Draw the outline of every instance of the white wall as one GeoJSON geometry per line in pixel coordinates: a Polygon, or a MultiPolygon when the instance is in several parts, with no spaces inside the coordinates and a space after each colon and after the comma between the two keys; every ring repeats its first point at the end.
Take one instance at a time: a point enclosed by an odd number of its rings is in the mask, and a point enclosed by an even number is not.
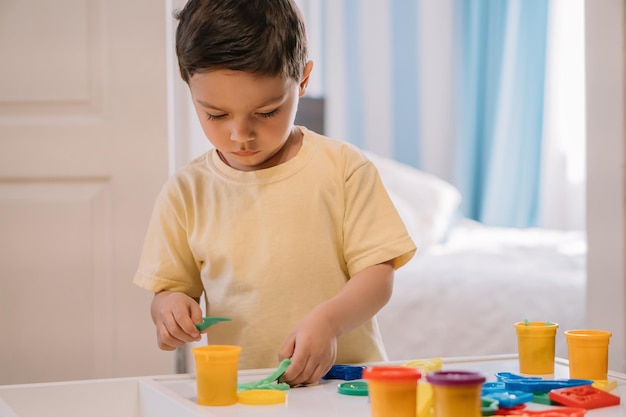
{"type": "Polygon", "coordinates": [[[614,334],[610,342],[609,363],[611,369],[626,371],[626,315],[625,240],[626,236],[625,213],[625,127],[625,61],[626,57],[624,36],[625,18],[625,6],[623,0],[587,0],[586,7],[587,136],[587,215],[588,255],[587,327],[610,330],[614,334]]]}
{"type": "Polygon", "coordinates": [[[585,116],[585,65],[584,0],[551,0],[549,6],[547,64],[544,96],[545,100],[541,176],[541,187],[539,199],[539,225],[552,228],[585,230],[585,218],[586,179],[585,164],[586,123],[585,116]]]}

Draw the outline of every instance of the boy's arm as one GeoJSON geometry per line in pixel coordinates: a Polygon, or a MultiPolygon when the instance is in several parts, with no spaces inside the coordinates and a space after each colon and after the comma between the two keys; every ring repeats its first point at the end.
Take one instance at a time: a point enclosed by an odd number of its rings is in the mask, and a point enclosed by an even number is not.
{"type": "Polygon", "coordinates": [[[188,342],[197,341],[201,339],[200,332],[194,325],[202,322],[202,311],[199,305],[199,298],[193,298],[181,292],[162,291],[155,294],[151,304],[151,316],[156,326],[158,347],[161,349],[170,351],[179,347],[188,342]]]}
{"type": "Polygon", "coordinates": [[[292,364],[285,373],[282,379],[292,385],[315,383],[333,366],[336,356],[336,342],[338,338],[352,330],[371,318],[389,301],[393,287],[393,275],[394,271],[392,260],[384,263],[366,268],[353,276],[336,296],[319,305],[301,321],[291,333],[279,351],[279,359],[291,358],[292,364]]]}
{"type": "Polygon", "coordinates": [[[319,310],[318,314],[325,315],[334,326],[338,337],[344,335],[373,317],[389,300],[392,293],[394,272],[392,260],[384,263],[368,267],[354,275],[346,284],[339,294],[318,306],[315,310],[319,310]]]}

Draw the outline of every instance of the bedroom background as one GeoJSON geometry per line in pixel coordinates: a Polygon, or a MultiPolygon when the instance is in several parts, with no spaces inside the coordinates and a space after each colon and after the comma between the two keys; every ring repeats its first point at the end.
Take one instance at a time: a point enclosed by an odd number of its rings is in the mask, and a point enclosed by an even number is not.
{"type": "MultiPolygon", "coordinates": [[[[206,143],[194,129],[195,116],[188,110],[187,90],[177,75],[172,52],[172,11],[182,6],[183,0],[82,0],[32,1],[6,0],[0,3],[0,194],[0,330],[4,336],[0,349],[0,384],[162,374],[174,371],[175,354],[157,350],[149,309],[151,296],[131,283],[155,197],[170,171],[205,149],[206,143]]],[[[459,113],[457,76],[450,62],[459,58],[455,44],[458,7],[479,7],[482,2],[380,0],[348,1],[299,1],[312,27],[311,47],[317,65],[308,101],[324,97],[326,133],[364,146],[401,180],[418,181],[464,195],[461,204],[469,202],[463,183],[458,182],[454,146],[459,130],[451,117],[459,113]],[[405,55],[394,47],[399,36],[410,42],[405,55]],[[349,106],[348,88],[357,96],[362,108],[349,106]],[[326,33],[315,29],[316,22],[328,25],[326,33]],[[380,58],[396,56],[398,66],[380,58]],[[401,132],[413,132],[405,142],[401,132]],[[359,70],[359,78],[345,76],[359,70]]],[[[626,9],[623,0],[585,1],[585,43],[586,203],[556,219],[572,233],[580,233],[581,210],[585,211],[583,227],[587,242],[587,285],[581,307],[570,301],[569,310],[584,313],[587,326],[613,330],[610,359],[612,369],[626,370],[625,193],[625,51],[624,34],[626,9]]],[[[491,11],[493,19],[478,26],[501,30],[497,23],[512,20],[512,11],[527,2],[509,1],[506,7],[491,11]]],[[[419,322],[403,333],[409,337],[450,320],[428,309],[429,323],[419,322]]],[[[397,279],[421,294],[444,280],[428,279],[422,269],[418,279],[397,279]]],[[[424,203],[438,200],[399,192],[400,207],[425,209],[424,203]]],[[[536,217],[543,233],[550,218],[544,197],[535,195],[536,217]]],[[[435,256],[419,256],[408,273],[428,263],[436,273],[435,256]]],[[[535,300],[538,308],[556,309],[555,298],[535,300]]],[[[561,200],[577,201],[576,187],[563,189],[561,200]]],[[[492,115],[488,109],[503,108],[485,95],[483,115],[492,115]]],[[[548,167],[565,173],[565,159],[549,160],[548,167]]],[[[528,271],[536,279],[542,276],[520,262],[520,282],[528,271]]],[[[445,215],[442,224],[461,224],[461,216],[445,215]]],[[[456,287],[443,286],[441,294],[449,301],[456,287]]],[[[485,249],[471,238],[466,245],[469,251],[485,249]]],[[[583,118],[569,117],[564,125],[580,126],[583,118]]],[[[445,243],[458,242],[456,234],[441,240],[445,243]]],[[[510,336],[509,320],[499,329],[510,336]]],[[[544,132],[550,119],[544,106],[544,132]]],[[[545,30],[552,31],[549,9],[545,30]]],[[[486,231],[498,227],[486,225],[473,231],[486,231]]],[[[500,278],[501,291],[511,290],[500,278]]],[[[508,28],[504,40],[517,31],[508,28]]],[[[504,80],[515,73],[503,70],[504,80]]],[[[484,137],[509,137],[509,133],[484,137]]]]}
{"type": "MultiPolygon", "coordinates": [[[[307,21],[314,71],[306,97],[323,101],[324,133],[435,175],[455,185],[463,194],[462,209],[465,216],[493,225],[585,230],[585,156],[584,1],[475,2],[447,0],[437,2],[391,1],[350,1],[298,0],[307,21]]],[[[176,167],[207,147],[194,119],[181,115],[184,120],[189,120],[192,139],[191,149],[181,149],[176,167]]]]}
{"type": "MultiPolygon", "coordinates": [[[[440,214],[427,229],[416,220],[420,229],[412,236],[424,248],[441,241],[459,218],[468,218],[490,226],[570,231],[586,236],[586,206],[585,1],[514,1],[490,2],[449,0],[441,1],[350,1],[298,0],[308,25],[311,57],[315,66],[301,116],[322,127],[325,134],[354,143],[385,164],[387,173],[413,175],[404,168],[390,169],[389,160],[400,162],[453,186],[463,198],[442,191],[433,197],[441,199],[431,208],[440,214]]],[[[184,88],[179,93],[178,109],[185,124],[179,127],[192,138],[190,143],[178,143],[178,160],[172,161],[174,167],[185,163],[190,156],[208,148],[194,117],[186,114],[188,96],[184,88]]],[[[597,311],[585,305],[591,299],[569,290],[560,295],[580,303],[580,325],[597,311]]],[[[614,329],[611,348],[618,352],[623,344],[624,330],[614,329]]],[[[392,197],[403,215],[412,203],[395,193],[392,197]]],[[[422,197],[416,190],[412,209],[426,211],[422,197]]],[[[612,366],[623,366],[626,361],[614,353],[612,366]]],[[[561,357],[567,347],[559,346],[561,357]]],[[[586,253],[586,247],[574,249],[586,253]]],[[[578,271],[563,271],[575,275],[578,271]]]]}

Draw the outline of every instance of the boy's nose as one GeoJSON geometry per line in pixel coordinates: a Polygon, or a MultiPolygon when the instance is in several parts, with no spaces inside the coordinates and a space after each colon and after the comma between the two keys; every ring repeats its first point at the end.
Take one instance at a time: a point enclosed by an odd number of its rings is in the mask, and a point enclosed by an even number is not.
{"type": "Polygon", "coordinates": [[[231,129],[231,133],[230,137],[232,141],[239,142],[246,142],[252,140],[254,136],[253,132],[253,128],[249,122],[241,121],[243,122],[234,122],[231,129]]]}

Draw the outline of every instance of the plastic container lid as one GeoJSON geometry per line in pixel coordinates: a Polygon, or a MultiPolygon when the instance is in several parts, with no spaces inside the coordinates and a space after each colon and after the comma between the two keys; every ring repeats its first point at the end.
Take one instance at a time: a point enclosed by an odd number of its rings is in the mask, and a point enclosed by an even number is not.
{"type": "Polygon", "coordinates": [[[568,338],[593,339],[591,338],[609,338],[613,335],[610,331],[602,330],[595,330],[580,329],[576,330],[569,330],[564,332],[564,335],[568,338]]]}
{"type": "Polygon", "coordinates": [[[368,387],[367,382],[363,381],[356,381],[352,382],[348,382],[340,383],[338,387],[338,391],[340,394],[356,396],[367,396],[369,391],[368,387]]]}
{"type": "Polygon", "coordinates": [[[238,402],[243,404],[258,405],[263,405],[278,404],[286,402],[287,393],[285,391],[275,390],[264,389],[260,390],[249,390],[238,393],[238,402]]]}
{"type": "Polygon", "coordinates": [[[459,386],[483,384],[486,380],[485,376],[478,372],[462,371],[436,371],[429,373],[426,377],[427,381],[434,385],[453,386],[459,386]]]}
{"type": "Polygon", "coordinates": [[[409,367],[399,366],[375,366],[366,368],[363,372],[363,379],[375,381],[395,382],[418,381],[421,377],[421,373],[418,369],[409,367]]]}

